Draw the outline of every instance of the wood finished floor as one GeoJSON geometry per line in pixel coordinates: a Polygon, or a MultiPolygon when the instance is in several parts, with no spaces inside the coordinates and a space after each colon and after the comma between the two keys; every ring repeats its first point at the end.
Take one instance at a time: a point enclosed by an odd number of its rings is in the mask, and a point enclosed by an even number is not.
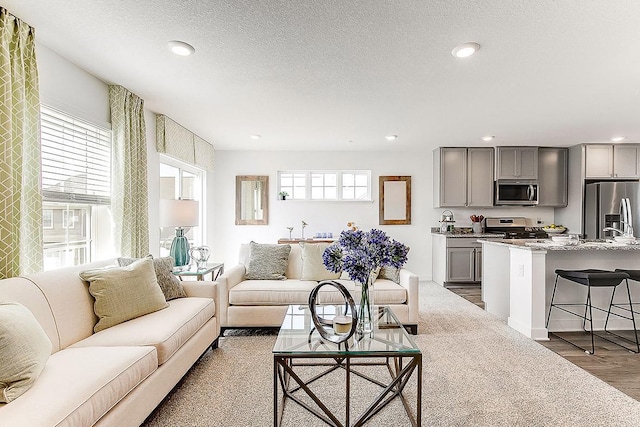
{"type": "MultiPolygon", "coordinates": [[[[612,386],[635,399],[640,401],[640,354],[634,354],[616,345],[595,337],[595,354],[590,355],[553,335],[550,335],[550,341],[539,341],[539,343],[612,386]]],[[[451,286],[448,289],[484,309],[484,304],[481,300],[481,291],[479,286],[465,286],[455,287],[451,286]]],[[[566,338],[585,348],[591,348],[591,340],[589,334],[575,332],[561,334],[566,338]]],[[[632,336],[629,331],[626,336],[632,336]]]]}

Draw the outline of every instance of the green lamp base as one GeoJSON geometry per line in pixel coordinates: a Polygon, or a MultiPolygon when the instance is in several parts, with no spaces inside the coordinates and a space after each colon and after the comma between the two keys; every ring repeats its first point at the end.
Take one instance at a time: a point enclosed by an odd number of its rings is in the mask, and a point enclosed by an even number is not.
{"type": "Polygon", "coordinates": [[[189,251],[190,247],[189,242],[186,236],[184,236],[184,230],[181,226],[176,229],[176,235],[173,240],[171,246],[170,251],[170,255],[174,260],[175,266],[183,266],[188,265],[190,256],[189,255],[189,251]]]}

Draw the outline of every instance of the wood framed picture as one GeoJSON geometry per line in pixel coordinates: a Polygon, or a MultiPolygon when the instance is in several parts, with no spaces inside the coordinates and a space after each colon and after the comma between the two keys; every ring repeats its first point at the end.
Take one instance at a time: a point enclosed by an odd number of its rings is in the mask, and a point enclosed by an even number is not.
{"type": "Polygon", "coordinates": [[[379,225],[404,225],[411,224],[411,176],[379,176],[379,225]]]}

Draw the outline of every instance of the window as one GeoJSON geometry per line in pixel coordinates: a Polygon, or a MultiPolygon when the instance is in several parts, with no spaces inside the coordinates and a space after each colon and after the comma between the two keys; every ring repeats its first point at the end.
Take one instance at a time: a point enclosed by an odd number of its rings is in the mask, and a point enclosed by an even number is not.
{"type": "Polygon", "coordinates": [[[67,208],[62,211],[62,228],[71,228],[71,229],[75,228],[75,224],[78,220],[78,218],[75,214],[75,210],[67,208]]]}
{"type": "Polygon", "coordinates": [[[44,258],[44,269],[48,270],[65,266],[82,264],[97,259],[114,255],[111,233],[111,218],[109,213],[111,176],[111,131],[46,106],[41,106],[41,132],[44,258]]]}
{"type": "Polygon", "coordinates": [[[357,171],[278,171],[278,191],[285,191],[289,194],[289,198],[295,200],[345,201],[371,201],[371,172],[367,170],[357,171]]]}
{"type": "MultiPolygon", "coordinates": [[[[185,233],[192,247],[202,245],[205,227],[204,220],[204,206],[205,202],[204,193],[205,171],[191,165],[169,157],[161,155],[160,172],[160,199],[177,199],[179,198],[199,201],[199,226],[185,229],[185,233]]],[[[160,256],[168,256],[172,241],[175,236],[175,228],[161,228],[160,235],[160,256]]]]}
{"type": "Polygon", "coordinates": [[[53,229],[53,210],[51,209],[43,209],[42,215],[43,223],[43,229],[53,229]]]}

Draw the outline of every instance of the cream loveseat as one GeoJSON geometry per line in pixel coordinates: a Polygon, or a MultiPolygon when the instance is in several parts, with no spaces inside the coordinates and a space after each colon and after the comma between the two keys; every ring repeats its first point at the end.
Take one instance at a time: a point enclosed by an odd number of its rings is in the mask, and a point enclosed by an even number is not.
{"type": "Polygon", "coordinates": [[[0,302],[10,301],[20,303],[31,311],[51,342],[52,349],[43,370],[29,389],[10,403],[0,403],[0,426],[40,427],[59,426],[139,426],[207,349],[217,347],[220,326],[217,317],[217,285],[213,282],[182,282],[187,297],[169,300],[167,307],[94,333],[93,329],[98,319],[94,313],[94,297],[90,294],[88,283],[80,279],[79,272],[115,264],[115,260],[110,260],[15,278],[0,280],[0,302]]]}
{"type": "MultiPolygon", "coordinates": [[[[217,279],[220,296],[220,306],[219,317],[223,331],[229,328],[280,327],[289,304],[306,305],[311,290],[318,284],[318,280],[306,280],[303,268],[309,265],[303,258],[303,245],[291,244],[284,280],[249,280],[245,279],[249,262],[250,244],[241,244],[239,258],[239,265],[227,270],[217,279]]],[[[397,317],[411,333],[417,334],[418,306],[418,276],[405,269],[400,269],[397,282],[379,277],[374,284],[374,305],[389,305],[397,317]]],[[[319,294],[319,303],[330,304],[340,304],[343,300],[338,291],[331,287],[324,287],[319,294]]],[[[356,287],[354,282],[343,276],[335,280],[345,286],[353,296],[356,287]]],[[[313,251],[315,268],[322,265],[321,250],[313,251]]],[[[321,243],[304,243],[319,248],[327,247],[321,243]]]]}

